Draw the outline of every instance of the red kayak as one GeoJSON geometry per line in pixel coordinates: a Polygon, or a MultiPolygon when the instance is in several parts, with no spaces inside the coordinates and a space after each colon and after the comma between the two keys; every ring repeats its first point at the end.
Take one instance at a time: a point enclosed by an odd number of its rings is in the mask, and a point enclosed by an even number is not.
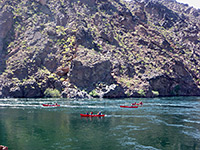
{"type": "Polygon", "coordinates": [[[119,107],[126,108],[138,108],[138,106],[121,106],[119,107]]]}
{"type": "Polygon", "coordinates": [[[56,107],[61,105],[51,104],[42,104],[43,106],[48,107],[56,107]]]}
{"type": "Polygon", "coordinates": [[[80,114],[81,117],[104,117],[105,115],[106,114],[98,115],[92,115],[84,114],[80,114]]]}

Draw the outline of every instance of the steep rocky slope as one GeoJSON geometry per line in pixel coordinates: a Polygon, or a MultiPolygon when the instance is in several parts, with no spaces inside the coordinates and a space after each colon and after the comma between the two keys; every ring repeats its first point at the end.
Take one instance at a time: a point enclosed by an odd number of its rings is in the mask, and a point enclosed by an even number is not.
{"type": "Polygon", "coordinates": [[[187,5],[178,3],[173,0],[150,0],[125,2],[118,0],[17,0],[10,1],[6,0],[0,1],[0,97],[36,97],[53,96],[75,98],[102,97],[108,98],[121,97],[143,97],[166,96],[179,96],[200,95],[200,10],[195,9],[187,5]]]}

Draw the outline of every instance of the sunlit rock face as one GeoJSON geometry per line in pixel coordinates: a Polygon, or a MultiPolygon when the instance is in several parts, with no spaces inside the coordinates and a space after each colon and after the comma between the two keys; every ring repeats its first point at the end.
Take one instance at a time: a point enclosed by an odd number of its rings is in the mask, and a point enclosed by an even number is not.
{"type": "MultiPolygon", "coordinates": [[[[130,1],[108,0],[40,0],[24,1],[20,0],[14,1],[5,0],[0,2],[0,97],[45,97],[45,93],[49,91],[57,92],[61,97],[72,98],[82,98],[103,97],[107,98],[136,97],[175,96],[200,95],[200,20],[200,10],[194,8],[187,5],[178,3],[174,0],[134,0],[130,1]]],[[[47,95],[54,95],[52,92],[47,95]]]]}

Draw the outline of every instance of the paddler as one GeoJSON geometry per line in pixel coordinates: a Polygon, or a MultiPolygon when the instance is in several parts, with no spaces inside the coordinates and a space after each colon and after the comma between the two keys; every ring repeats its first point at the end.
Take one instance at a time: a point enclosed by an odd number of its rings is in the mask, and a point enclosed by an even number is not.
{"type": "Polygon", "coordinates": [[[143,103],[142,100],[141,102],[140,100],[139,105],[141,105],[142,107],[143,103]]]}
{"type": "Polygon", "coordinates": [[[132,104],[132,105],[136,105],[138,103],[135,102],[133,103],[132,104]]]}
{"type": "Polygon", "coordinates": [[[97,114],[97,115],[101,115],[101,111],[100,110],[97,114]]]}

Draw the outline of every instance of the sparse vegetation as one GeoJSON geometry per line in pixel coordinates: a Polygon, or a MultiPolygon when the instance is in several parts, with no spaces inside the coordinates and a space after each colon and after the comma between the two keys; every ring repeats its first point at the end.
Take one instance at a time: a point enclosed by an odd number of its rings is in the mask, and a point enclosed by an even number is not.
{"type": "Polygon", "coordinates": [[[47,88],[44,93],[45,97],[52,98],[59,98],[61,95],[59,91],[57,89],[47,88]]]}
{"type": "Polygon", "coordinates": [[[41,96],[45,95],[54,96],[61,96],[58,91],[62,92],[68,88],[75,89],[86,89],[85,92],[91,91],[89,94],[94,97],[98,96],[95,84],[99,82],[106,82],[106,86],[116,82],[122,88],[114,94],[125,93],[126,96],[139,96],[144,97],[149,96],[172,95],[200,95],[199,89],[200,85],[200,61],[198,48],[200,47],[199,37],[200,13],[193,8],[179,4],[174,1],[153,1],[144,5],[134,0],[129,2],[113,0],[101,1],[91,1],[87,0],[81,1],[50,0],[45,4],[34,1],[9,1],[5,0],[5,6],[2,4],[2,14],[6,12],[7,15],[0,16],[6,30],[1,30],[0,34],[4,36],[0,40],[3,39],[3,46],[0,50],[0,89],[8,84],[10,88],[18,86],[26,87],[26,90],[34,90],[41,96]],[[159,92],[152,90],[153,89],[159,89],[159,92]],[[161,12],[159,8],[163,8],[161,12]]]}

